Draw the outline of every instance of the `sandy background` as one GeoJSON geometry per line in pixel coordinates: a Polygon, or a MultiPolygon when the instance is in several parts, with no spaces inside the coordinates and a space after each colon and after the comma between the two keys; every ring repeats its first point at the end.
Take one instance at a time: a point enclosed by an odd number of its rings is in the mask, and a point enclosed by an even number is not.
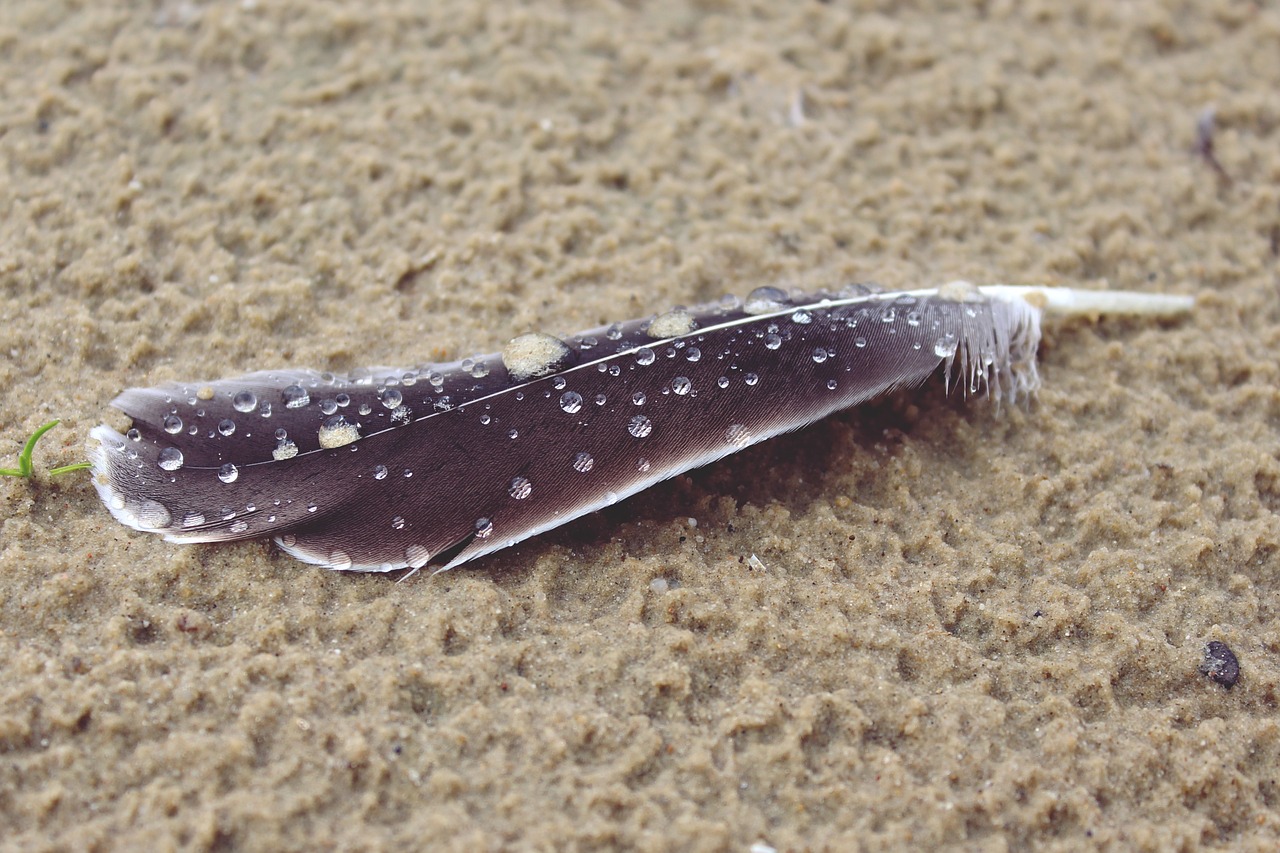
{"type": "Polygon", "coordinates": [[[83,438],[123,387],[287,365],[329,369],[463,357],[530,329],[568,331],[782,281],[817,287],[855,279],[914,286],[957,278],[1199,293],[1202,304],[1187,322],[1070,324],[1048,332],[1038,402],[1012,409],[945,399],[938,385],[774,441],[455,573],[401,584],[310,569],[261,544],[180,548],[116,525],[84,476],[0,482],[0,849],[443,849],[852,850],[920,846],[962,849],[1273,849],[1280,840],[1280,396],[1276,352],[1280,337],[1280,11],[1244,0],[896,3],[376,3],[287,2],[88,4],[9,0],[0,24],[0,456],[10,466],[24,437],[51,416],[65,419],[36,454],[41,468],[81,460],[83,438]],[[1236,650],[1243,677],[1229,692],[1196,671],[1209,639],[1236,650]],[[1197,116],[1217,106],[1216,156],[1229,181],[1195,153],[1197,116]]]}

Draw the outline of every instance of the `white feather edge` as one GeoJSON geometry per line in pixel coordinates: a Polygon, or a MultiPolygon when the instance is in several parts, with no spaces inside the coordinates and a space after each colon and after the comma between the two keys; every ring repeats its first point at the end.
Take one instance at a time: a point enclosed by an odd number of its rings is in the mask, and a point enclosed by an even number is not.
{"type": "MultiPolygon", "coordinates": [[[[697,330],[696,334],[793,314],[798,309],[830,308],[870,301],[888,301],[907,296],[919,298],[937,296],[957,301],[982,301],[991,299],[1024,304],[1033,310],[1024,315],[1031,323],[1018,333],[1038,341],[1040,312],[1068,315],[1120,314],[1150,316],[1175,316],[1188,311],[1196,304],[1193,296],[1117,291],[1086,290],[1028,285],[975,285],[966,281],[956,281],[933,288],[868,293],[849,298],[825,299],[805,304],[792,304],[777,312],[750,316],[697,330]]],[[[786,422],[776,429],[753,436],[748,443],[701,455],[685,468],[664,471],[637,482],[617,493],[616,498],[594,503],[573,514],[534,529],[517,540],[497,540],[452,561],[433,572],[440,573],[548,531],[613,504],[683,472],[702,467],[751,445],[801,428],[836,411],[867,400],[857,398],[808,417],[786,422]]],[[[108,477],[105,443],[118,437],[118,433],[104,424],[92,429],[87,449],[90,458],[92,479],[100,498],[117,521],[140,532],[156,532],[140,523],[137,514],[115,492],[108,477]]],[[[353,564],[336,565],[326,556],[321,556],[285,542],[286,533],[272,538],[283,551],[301,562],[326,568],[371,573],[423,568],[409,563],[353,564]]],[[[1033,352],[1031,361],[1024,365],[1009,365],[1012,395],[1034,392],[1038,384],[1033,352]]],[[[165,541],[192,544],[206,541],[196,534],[164,534],[165,541]]],[[[962,374],[970,370],[968,353],[960,352],[945,361],[948,377],[959,354],[962,374]]],[[[678,336],[645,344],[650,347],[676,340],[678,336]]],[[[628,354],[622,351],[595,361],[602,361],[628,354]]],[[[488,397],[466,402],[459,407],[475,405],[488,397]]],[[[589,367],[594,361],[576,368],[589,367]]]]}

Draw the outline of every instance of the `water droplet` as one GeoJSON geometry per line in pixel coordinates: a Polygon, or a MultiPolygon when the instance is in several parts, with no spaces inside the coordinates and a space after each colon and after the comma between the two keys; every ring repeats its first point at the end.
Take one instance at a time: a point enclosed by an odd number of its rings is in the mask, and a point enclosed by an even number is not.
{"type": "Polygon", "coordinates": [[[672,338],[691,333],[696,327],[696,323],[692,315],[686,311],[677,309],[658,316],[648,326],[647,333],[651,338],[658,339],[672,338]]]}
{"type": "Polygon", "coordinates": [[[508,486],[508,491],[511,497],[517,500],[522,500],[528,497],[532,491],[532,484],[527,478],[518,476],[512,479],[508,486]]]}
{"type": "Polygon", "coordinates": [[[623,334],[620,326],[616,323],[612,324],[606,329],[605,334],[606,338],[613,340],[618,340],[622,338],[623,334]]]}
{"type": "Polygon", "coordinates": [[[137,442],[141,440],[141,436],[140,432],[135,428],[131,428],[126,434],[126,438],[132,441],[137,442]]]}
{"type": "Polygon", "coordinates": [[[685,355],[686,360],[692,363],[695,363],[699,361],[701,357],[701,350],[697,347],[691,346],[686,349],[685,355]]]}
{"type": "Polygon", "coordinates": [[[647,400],[646,395],[642,392],[638,391],[632,394],[632,402],[636,405],[644,405],[647,400]]]}
{"type": "Polygon", "coordinates": [[[409,566],[415,569],[419,569],[426,565],[431,559],[431,554],[425,547],[415,544],[407,547],[405,553],[405,559],[409,566]]]}
{"type": "Polygon", "coordinates": [[[182,526],[185,528],[197,527],[205,523],[205,517],[203,513],[193,511],[186,513],[182,521],[182,526]]]}
{"type": "Polygon", "coordinates": [[[335,401],[340,408],[346,408],[351,402],[350,396],[344,393],[340,393],[335,396],[335,401]]]}
{"type": "Polygon", "coordinates": [[[511,379],[516,382],[522,382],[552,374],[566,364],[572,352],[566,343],[553,336],[541,333],[529,333],[510,340],[502,350],[501,357],[511,379]]]}
{"type": "Polygon", "coordinates": [[[490,519],[482,517],[477,519],[474,525],[476,539],[486,539],[493,535],[494,529],[494,525],[490,519]]]}
{"type": "Polygon", "coordinates": [[[811,323],[813,318],[811,313],[803,308],[794,312],[791,316],[792,321],[798,324],[806,325],[811,323]]]}
{"type": "Polygon", "coordinates": [[[648,472],[651,466],[650,462],[645,458],[639,458],[637,461],[637,470],[642,473],[648,472]]]}
{"type": "Polygon", "coordinates": [[[176,434],[182,431],[184,425],[182,419],[176,415],[168,415],[163,422],[163,428],[166,433],[172,434],[176,434]]]}
{"type": "Polygon", "coordinates": [[[689,394],[692,388],[692,383],[687,377],[681,376],[677,376],[672,381],[672,389],[674,393],[681,396],[689,394]]]}
{"type": "Polygon", "coordinates": [[[519,434],[517,429],[512,428],[507,432],[509,439],[513,440],[517,438],[519,434]]]}
{"type": "Polygon", "coordinates": [[[909,326],[916,327],[920,325],[922,319],[919,311],[913,310],[906,315],[906,319],[909,326]]]}
{"type": "Polygon", "coordinates": [[[278,443],[272,452],[273,459],[277,461],[281,461],[292,458],[298,455],[299,450],[296,443],[286,438],[278,443]]]}
{"type": "Polygon", "coordinates": [[[551,381],[552,387],[556,390],[563,390],[566,386],[567,382],[563,376],[556,376],[551,381]]]}
{"type": "Polygon", "coordinates": [[[725,436],[725,441],[737,447],[746,447],[751,441],[751,433],[743,424],[732,424],[726,429],[725,436]]]}
{"type": "Polygon", "coordinates": [[[329,554],[329,565],[333,570],[342,571],[346,571],[351,569],[353,565],[353,561],[350,555],[343,551],[339,550],[335,550],[329,554]]]}
{"type": "Polygon", "coordinates": [[[744,377],[744,381],[747,386],[754,386],[759,382],[759,377],[754,373],[747,373],[744,377]]]}
{"type": "Polygon", "coordinates": [[[413,471],[410,469],[403,469],[403,477],[407,479],[413,477],[413,471]]]}
{"type": "Polygon", "coordinates": [[[833,379],[829,379],[826,384],[827,390],[835,390],[838,386],[837,380],[833,379]]]}
{"type": "Polygon", "coordinates": [[[412,418],[412,411],[408,406],[402,405],[392,411],[391,416],[391,422],[396,425],[401,425],[408,424],[412,418]]]}
{"type": "Polygon", "coordinates": [[[895,309],[891,306],[884,308],[880,316],[881,321],[885,323],[890,323],[894,322],[896,315],[895,309]]]}
{"type": "Polygon", "coordinates": [[[337,400],[329,399],[321,400],[320,406],[322,413],[326,415],[332,415],[336,413],[338,408],[337,400]]]}
{"type": "Polygon", "coordinates": [[[232,400],[233,408],[237,411],[243,413],[248,413],[253,411],[257,405],[257,398],[251,391],[243,390],[234,395],[232,400]]]}
{"type": "Polygon", "coordinates": [[[295,384],[285,387],[282,393],[286,408],[291,409],[301,408],[310,404],[310,397],[308,391],[300,385],[295,384]]]}
{"type": "Polygon", "coordinates": [[[765,347],[770,350],[778,350],[782,344],[782,338],[776,334],[770,333],[765,336],[765,347]]]}
{"type": "Polygon", "coordinates": [[[396,530],[400,530],[404,528],[406,523],[404,518],[400,516],[396,516],[392,519],[391,526],[396,530]]]}
{"type": "Polygon", "coordinates": [[[283,441],[288,438],[288,434],[287,430],[283,428],[278,428],[274,433],[274,438],[278,441],[283,441]]]}
{"type": "Polygon", "coordinates": [[[235,433],[236,427],[235,422],[229,419],[222,419],[217,426],[217,432],[223,436],[229,436],[235,433]]]}
{"type": "Polygon", "coordinates": [[[638,365],[645,366],[652,364],[656,358],[655,353],[647,346],[636,351],[635,358],[638,365]]]}
{"type": "Polygon", "coordinates": [[[309,513],[313,513],[317,512],[318,508],[316,504],[312,503],[307,505],[306,510],[309,513]]]}
{"type": "Polygon", "coordinates": [[[628,430],[631,435],[637,438],[646,438],[652,431],[653,426],[651,420],[647,417],[643,415],[635,415],[629,421],[628,426],[628,430]]]}
{"type": "Polygon", "coordinates": [[[231,533],[238,534],[244,533],[248,530],[249,526],[248,522],[244,520],[237,520],[230,525],[228,529],[231,533]]]}
{"type": "Polygon", "coordinates": [[[269,418],[273,413],[273,408],[271,402],[265,401],[259,405],[259,413],[262,418],[269,418]]]}
{"type": "Polygon", "coordinates": [[[169,526],[172,520],[171,514],[167,507],[157,501],[148,499],[141,502],[137,509],[135,514],[138,525],[146,529],[157,529],[169,526]]]}
{"type": "Polygon", "coordinates": [[[729,387],[730,381],[727,376],[722,376],[717,379],[717,386],[723,389],[729,387]]]}
{"type": "Polygon", "coordinates": [[[934,352],[937,357],[942,358],[953,358],[957,349],[957,340],[955,336],[951,334],[947,335],[937,340],[934,345],[934,352]]]}
{"type": "Polygon", "coordinates": [[[573,463],[573,468],[580,473],[586,473],[592,470],[594,464],[594,460],[591,454],[585,452],[581,452],[575,455],[573,463]]]}
{"type": "Polygon", "coordinates": [[[334,416],[327,420],[319,429],[317,434],[319,446],[326,449],[331,449],[351,444],[360,438],[358,425],[349,423],[341,416],[334,416]]]}
{"type": "Polygon", "coordinates": [[[438,371],[431,370],[426,373],[426,380],[438,391],[443,387],[444,381],[444,376],[438,371]]]}
{"type": "Polygon", "coordinates": [[[162,470],[173,471],[181,468],[184,463],[184,458],[182,453],[179,449],[172,447],[166,447],[159,454],[157,464],[162,470]]]}
{"type": "Polygon", "coordinates": [[[867,344],[866,338],[861,336],[860,336],[855,339],[855,347],[860,348],[865,348],[867,344]]]}
{"type": "Polygon", "coordinates": [[[489,414],[485,413],[480,416],[479,420],[482,425],[487,425],[491,423],[492,419],[489,414]]]}
{"type": "Polygon", "coordinates": [[[382,465],[378,465],[374,467],[374,478],[377,480],[382,480],[387,478],[388,474],[388,470],[386,466],[382,465]]]}
{"type": "Polygon", "coordinates": [[[764,314],[784,309],[789,301],[785,293],[779,288],[766,286],[757,288],[751,291],[746,298],[744,306],[745,313],[753,315],[764,314]]]}
{"type": "Polygon", "coordinates": [[[221,466],[218,473],[218,479],[225,484],[229,484],[235,482],[238,477],[238,469],[233,463],[226,463],[221,466]]]}
{"type": "Polygon", "coordinates": [[[605,394],[601,393],[595,396],[595,403],[599,406],[603,406],[607,402],[607,398],[605,394]]]}
{"type": "Polygon", "coordinates": [[[476,361],[469,372],[472,377],[478,379],[486,377],[490,371],[488,364],[482,361],[476,361]]]}
{"type": "Polygon", "coordinates": [[[828,357],[828,351],[824,348],[820,347],[814,349],[812,353],[812,358],[815,363],[824,363],[828,357]]]}
{"type": "Polygon", "coordinates": [[[568,391],[560,396],[560,407],[567,413],[573,414],[579,411],[582,407],[583,399],[577,392],[568,391]]]}
{"type": "Polygon", "coordinates": [[[369,416],[372,412],[372,407],[367,403],[362,403],[358,408],[359,414],[363,416],[369,416]]]}

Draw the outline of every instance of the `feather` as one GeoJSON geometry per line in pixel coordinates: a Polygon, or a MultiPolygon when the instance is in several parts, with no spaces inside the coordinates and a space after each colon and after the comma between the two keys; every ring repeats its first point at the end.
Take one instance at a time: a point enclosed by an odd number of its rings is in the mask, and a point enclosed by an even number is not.
{"type": "Polygon", "coordinates": [[[978,288],[961,282],[926,291],[872,292],[865,288],[802,297],[763,287],[747,296],[584,332],[564,340],[543,334],[521,335],[496,354],[409,369],[371,368],[343,376],[300,370],[258,372],[232,379],[127,390],[112,403],[134,420],[126,436],[103,424],[92,430],[90,448],[96,489],[117,521],[175,542],[228,541],[270,535],[288,553],[305,562],[340,570],[386,571],[435,565],[448,569],[590,513],[677,474],[899,388],[917,386],[940,368],[968,394],[984,392],[1000,401],[1036,391],[1041,311],[1175,314],[1190,309],[1190,297],[1005,287],[978,288]]]}

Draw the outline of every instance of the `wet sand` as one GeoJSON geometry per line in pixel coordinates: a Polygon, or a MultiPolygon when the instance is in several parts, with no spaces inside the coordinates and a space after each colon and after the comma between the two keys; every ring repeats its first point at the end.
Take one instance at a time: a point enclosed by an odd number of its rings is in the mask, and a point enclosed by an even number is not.
{"type": "Polygon", "coordinates": [[[175,547],[115,524],[83,475],[0,482],[0,849],[643,849],[647,850],[1108,849],[1273,849],[1280,840],[1280,523],[1280,369],[1280,12],[1249,2],[902,4],[577,3],[528,5],[256,2],[75,7],[21,0],[0,19],[0,457],[11,466],[23,439],[48,418],[64,419],[36,452],[41,469],[82,459],[84,438],[122,388],[286,365],[331,369],[461,358],[531,329],[562,333],[779,282],[813,288],[856,280],[915,287],[959,278],[1198,294],[1200,306],[1187,321],[1070,323],[1047,330],[1036,402],[1002,409],[930,386],[762,445],[464,569],[404,583],[306,568],[265,544],[175,547]],[[1210,639],[1234,649],[1242,675],[1230,691],[1197,671],[1210,639]],[[1214,163],[1197,151],[1196,118],[1215,106],[1214,163]]]}

